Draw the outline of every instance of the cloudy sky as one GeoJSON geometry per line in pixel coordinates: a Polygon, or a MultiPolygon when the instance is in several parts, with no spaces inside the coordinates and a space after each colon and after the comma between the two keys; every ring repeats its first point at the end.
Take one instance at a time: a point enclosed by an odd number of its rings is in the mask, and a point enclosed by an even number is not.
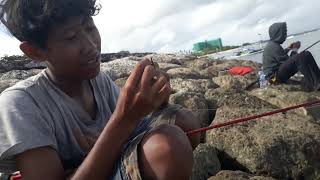
{"type": "MultiPolygon", "coordinates": [[[[180,50],[192,50],[192,44],[200,41],[213,39],[221,37],[224,45],[240,45],[245,42],[253,42],[261,39],[259,38],[268,39],[267,31],[269,26],[276,21],[286,21],[288,24],[288,33],[295,33],[320,27],[319,15],[320,5],[320,0],[221,0],[112,0],[100,0],[102,9],[98,16],[94,17],[97,26],[100,32],[102,39],[102,53],[117,52],[123,50],[127,50],[131,52],[176,52],[180,50]]],[[[0,31],[0,56],[4,55],[21,54],[18,46],[19,42],[13,38],[0,31]]]]}

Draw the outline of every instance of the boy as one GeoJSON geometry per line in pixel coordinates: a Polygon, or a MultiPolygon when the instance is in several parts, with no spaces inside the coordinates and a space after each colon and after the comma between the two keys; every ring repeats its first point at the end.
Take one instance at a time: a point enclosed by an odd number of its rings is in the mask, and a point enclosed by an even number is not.
{"type": "Polygon", "coordinates": [[[285,41],[287,37],[287,26],[286,22],[273,23],[269,28],[269,32],[270,40],[267,45],[264,51],[263,56],[263,68],[265,73],[269,80],[273,83],[284,83],[288,80],[299,71],[304,75],[304,81],[303,88],[308,91],[316,91],[320,90],[320,70],[312,54],[308,51],[303,51],[298,54],[296,53],[300,47],[300,42],[296,42],[289,45],[289,47],[285,49],[281,46],[285,41]],[[288,54],[291,50],[291,54],[289,57],[288,54]]]}
{"type": "Polygon", "coordinates": [[[37,75],[19,83],[3,92],[0,97],[0,169],[9,172],[20,170],[24,180],[34,180],[41,179],[54,180],[70,178],[71,179],[188,179],[191,173],[193,161],[192,149],[199,143],[199,136],[188,139],[183,131],[187,131],[199,127],[193,114],[185,110],[180,110],[170,107],[160,110],[161,105],[167,102],[171,90],[168,79],[147,59],[143,60],[135,67],[121,91],[110,79],[106,74],[100,72],[100,35],[91,17],[100,11],[94,0],[2,0],[0,13],[1,21],[15,37],[21,41],[20,48],[26,55],[33,59],[46,62],[48,68],[37,75]]]}

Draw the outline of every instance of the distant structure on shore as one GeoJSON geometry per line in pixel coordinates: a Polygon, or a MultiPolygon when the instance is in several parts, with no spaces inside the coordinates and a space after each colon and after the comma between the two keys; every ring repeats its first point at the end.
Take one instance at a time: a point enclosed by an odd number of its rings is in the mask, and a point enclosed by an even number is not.
{"type": "Polygon", "coordinates": [[[193,44],[193,51],[198,52],[200,52],[206,50],[218,50],[223,48],[221,47],[223,47],[221,38],[217,38],[219,39],[215,39],[207,41],[207,40],[203,42],[199,42],[195,44],[193,44]]]}
{"type": "Polygon", "coordinates": [[[197,56],[201,56],[209,54],[211,54],[215,53],[232,49],[238,48],[240,46],[223,46],[221,38],[217,38],[212,40],[200,42],[193,44],[193,50],[192,54],[197,56]]]}

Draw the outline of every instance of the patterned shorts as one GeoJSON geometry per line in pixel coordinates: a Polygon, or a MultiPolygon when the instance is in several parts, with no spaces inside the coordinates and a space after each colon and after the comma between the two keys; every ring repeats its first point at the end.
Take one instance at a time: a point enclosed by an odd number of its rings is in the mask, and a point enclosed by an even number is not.
{"type": "Polygon", "coordinates": [[[139,168],[138,161],[138,147],[144,136],[152,129],[163,124],[175,124],[176,112],[182,108],[181,106],[177,105],[170,105],[165,108],[146,117],[143,121],[139,126],[138,130],[132,135],[129,142],[125,147],[120,159],[117,163],[113,176],[112,180],[138,180],[142,179],[139,168]]]}

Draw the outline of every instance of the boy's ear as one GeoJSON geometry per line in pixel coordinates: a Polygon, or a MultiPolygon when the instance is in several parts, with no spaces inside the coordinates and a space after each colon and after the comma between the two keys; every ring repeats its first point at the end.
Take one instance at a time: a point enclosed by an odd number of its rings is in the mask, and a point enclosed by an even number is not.
{"type": "Polygon", "coordinates": [[[46,57],[45,59],[45,54],[44,50],[41,49],[34,46],[28,42],[25,41],[20,43],[20,48],[22,52],[30,58],[37,61],[45,61],[46,57]]]}

